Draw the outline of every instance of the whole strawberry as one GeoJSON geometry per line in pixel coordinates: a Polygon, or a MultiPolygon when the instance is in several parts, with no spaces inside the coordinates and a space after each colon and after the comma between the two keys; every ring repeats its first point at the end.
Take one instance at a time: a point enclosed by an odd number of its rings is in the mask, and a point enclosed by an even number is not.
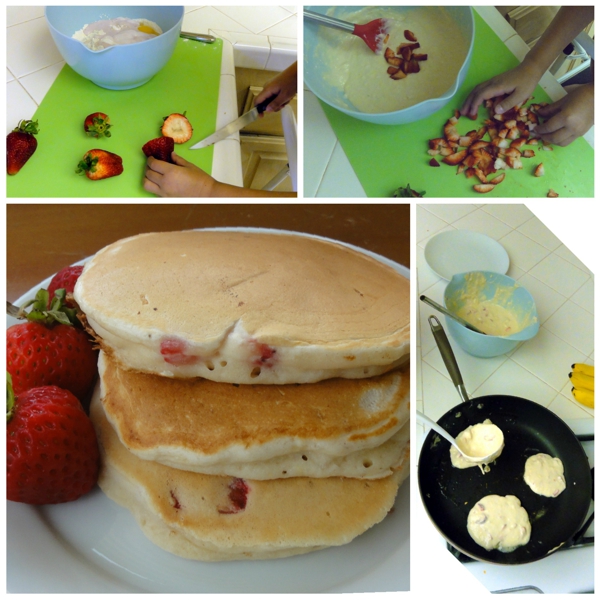
{"type": "MultiPolygon", "coordinates": [[[[76,283],[83,270],[83,266],[69,266],[62,269],[54,275],[48,287],[48,293],[49,297],[48,304],[48,309],[54,296],[57,289],[64,289],[67,294],[72,294],[76,283]]],[[[66,299],[65,300],[66,306],[73,307],[73,303],[66,299]]]]}
{"type": "Polygon", "coordinates": [[[84,131],[88,136],[97,138],[106,137],[111,137],[111,133],[109,130],[111,126],[109,117],[104,113],[98,111],[87,116],[84,121],[84,131]]]}
{"type": "Polygon", "coordinates": [[[7,137],[7,174],[12,175],[17,174],[35,152],[37,148],[37,140],[34,136],[38,133],[38,122],[29,120],[21,120],[18,125],[7,137]]]}
{"type": "Polygon", "coordinates": [[[121,157],[116,154],[100,149],[92,149],[87,152],[79,163],[76,172],[83,173],[91,180],[100,180],[120,175],[123,171],[123,162],[121,157]]]}
{"type": "Polygon", "coordinates": [[[184,112],[183,114],[177,113],[173,113],[165,118],[161,129],[162,135],[166,137],[171,137],[174,141],[174,143],[181,144],[186,142],[192,137],[193,129],[184,112]]]}
{"type": "Polygon", "coordinates": [[[166,162],[173,163],[171,155],[174,150],[174,140],[170,137],[160,137],[149,141],[141,148],[146,156],[151,156],[155,158],[166,162]]]}
{"type": "Polygon", "coordinates": [[[95,381],[97,372],[97,353],[88,335],[81,327],[73,309],[64,306],[65,291],[59,288],[48,310],[48,291],[40,290],[32,303],[33,307],[29,314],[23,310],[30,305],[28,303],[20,310],[27,322],[15,324],[7,329],[7,369],[13,380],[14,391],[17,395],[30,388],[48,385],[56,385],[68,390],[81,400],[86,398],[95,381]]]}
{"type": "Polygon", "coordinates": [[[90,491],[97,481],[99,469],[99,448],[93,425],[74,395],[56,386],[37,387],[13,396],[9,386],[7,405],[7,500],[37,505],[61,503],[75,500],[90,491]]]}

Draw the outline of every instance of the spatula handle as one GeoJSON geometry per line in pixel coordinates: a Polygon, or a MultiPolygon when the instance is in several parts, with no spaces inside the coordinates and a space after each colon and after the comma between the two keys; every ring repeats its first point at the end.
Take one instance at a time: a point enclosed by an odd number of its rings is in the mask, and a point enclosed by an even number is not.
{"type": "Polygon", "coordinates": [[[346,31],[353,32],[355,28],[355,25],[333,17],[305,9],[303,13],[305,17],[311,20],[319,23],[323,25],[339,29],[346,31]]]}

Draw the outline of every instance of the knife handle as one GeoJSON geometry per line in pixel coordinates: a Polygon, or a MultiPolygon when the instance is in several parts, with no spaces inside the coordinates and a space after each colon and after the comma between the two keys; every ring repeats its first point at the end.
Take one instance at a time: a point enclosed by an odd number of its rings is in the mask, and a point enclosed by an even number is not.
{"type": "Polygon", "coordinates": [[[259,114],[262,114],[266,109],[269,104],[276,98],[277,94],[272,95],[255,106],[254,108],[256,108],[259,114]]]}

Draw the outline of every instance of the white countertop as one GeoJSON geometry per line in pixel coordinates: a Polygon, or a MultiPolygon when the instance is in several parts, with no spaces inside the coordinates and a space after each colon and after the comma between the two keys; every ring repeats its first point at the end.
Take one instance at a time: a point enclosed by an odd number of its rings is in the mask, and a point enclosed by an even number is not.
{"type": "MultiPolygon", "coordinates": [[[[366,194],[340,144],[316,96],[305,87],[304,92],[304,146],[311,151],[306,152],[304,158],[304,197],[344,197],[365,198],[366,194]]],[[[473,7],[519,60],[523,59],[529,48],[525,43],[494,7],[473,7]]],[[[565,95],[563,88],[548,71],[540,81],[540,85],[552,99],[556,100],[565,95]]],[[[593,146],[593,127],[584,137],[593,146]]]]}
{"type": "MultiPolygon", "coordinates": [[[[563,419],[592,419],[595,411],[578,403],[572,396],[569,375],[571,364],[578,362],[594,363],[594,304],[592,272],[526,206],[517,204],[479,205],[473,204],[417,204],[417,267],[418,295],[423,294],[443,305],[443,293],[447,283],[432,271],[424,257],[424,250],[429,239],[443,231],[466,229],[486,234],[501,244],[508,252],[510,259],[509,275],[533,295],[538,312],[540,329],[536,337],[521,344],[509,354],[493,358],[476,358],[466,353],[450,338],[469,395],[506,394],[525,397],[543,405],[563,419]]],[[[436,314],[443,324],[445,318],[421,302],[417,302],[417,408],[435,420],[459,403],[459,397],[445,369],[427,321],[429,314],[436,314]]]]}
{"type": "MultiPolygon", "coordinates": [[[[594,363],[594,274],[531,210],[522,204],[431,204],[416,205],[416,270],[417,290],[413,291],[415,300],[416,326],[416,408],[435,420],[460,403],[459,395],[448,374],[432,335],[427,317],[435,313],[444,327],[445,317],[417,299],[423,293],[443,306],[443,294],[447,282],[434,273],[425,260],[424,251],[428,241],[441,232],[466,229],[488,235],[504,247],[510,258],[509,275],[534,295],[541,327],[536,337],[522,344],[508,354],[493,358],[477,358],[462,351],[446,330],[469,396],[504,394],[527,398],[553,411],[575,431],[581,433],[594,428],[594,411],[576,402],[572,396],[569,374],[573,362],[594,363]]],[[[449,581],[468,596],[525,585],[536,585],[546,593],[569,593],[593,588],[593,547],[560,553],[536,562],[517,566],[495,565],[479,562],[462,565],[448,552],[445,541],[431,522],[423,507],[416,485],[411,495],[414,508],[411,530],[420,532],[413,543],[412,556],[417,564],[435,564],[436,577],[420,577],[412,590],[431,596],[445,591],[449,581]]],[[[421,446],[427,432],[421,423],[415,423],[414,445],[411,449],[414,469],[418,465],[421,446]]],[[[549,211],[540,210],[545,221],[549,211]]]]}
{"type": "MultiPolygon", "coordinates": [[[[227,7],[186,7],[182,30],[191,32],[209,33],[224,40],[217,122],[218,129],[237,117],[235,67],[281,71],[297,59],[297,7],[227,7]]],[[[15,127],[19,120],[31,118],[65,63],[53,42],[45,22],[43,6],[8,6],[7,11],[7,134],[15,127]]],[[[215,145],[212,174],[218,181],[243,186],[239,139],[227,139],[215,145]]]]}

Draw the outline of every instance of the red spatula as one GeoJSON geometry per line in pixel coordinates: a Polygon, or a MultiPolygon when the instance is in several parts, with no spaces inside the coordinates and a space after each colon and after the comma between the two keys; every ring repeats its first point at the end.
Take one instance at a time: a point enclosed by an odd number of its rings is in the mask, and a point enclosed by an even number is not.
{"type": "Polygon", "coordinates": [[[326,15],[304,9],[304,17],[308,19],[329,27],[340,29],[351,33],[361,38],[373,52],[378,53],[382,51],[384,38],[388,32],[389,24],[389,20],[384,18],[377,19],[365,24],[354,24],[326,15]]]}

